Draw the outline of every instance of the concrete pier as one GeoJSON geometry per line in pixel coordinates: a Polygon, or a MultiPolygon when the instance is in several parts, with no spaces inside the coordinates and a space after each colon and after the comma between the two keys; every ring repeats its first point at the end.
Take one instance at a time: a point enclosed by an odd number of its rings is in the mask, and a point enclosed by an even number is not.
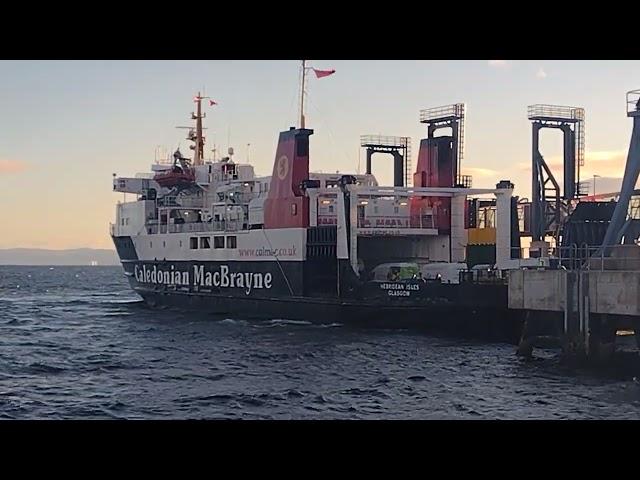
{"type": "Polygon", "coordinates": [[[551,269],[531,270],[513,270],[509,274],[509,308],[524,311],[526,322],[518,351],[519,355],[531,355],[534,347],[560,346],[565,356],[570,359],[597,361],[607,361],[614,353],[617,330],[634,330],[640,347],[640,271],[601,270],[603,271],[551,269]]]}
{"type": "MultiPolygon", "coordinates": [[[[578,215],[574,224],[570,219],[579,209],[581,202],[568,218],[565,226],[561,225],[559,216],[555,220],[563,229],[554,234],[558,246],[553,259],[545,252],[540,252],[541,268],[509,271],[509,308],[525,312],[527,318],[518,353],[527,355],[547,337],[556,338],[562,346],[563,353],[570,359],[607,360],[614,355],[617,330],[633,330],[640,348],[640,247],[638,243],[638,213],[630,205],[632,197],[638,194],[636,187],[640,173],[640,89],[627,92],[627,116],[633,119],[633,127],[621,189],[610,217],[603,215],[607,208],[594,216],[578,215]],[[601,241],[583,232],[596,232],[588,224],[607,221],[608,225],[601,241]],[[567,225],[580,228],[584,234],[571,234],[572,229],[564,230],[567,225]],[[541,318],[551,318],[551,326],[543,326],[541,318]],[[546,256],[547,263],[542,262],[546,256]]],[[[546,126],[534,123],[533,148],[533,219],[532,240],[541,241],[550,232],[541,209],[545,210],[545,180],[541,183],[543,167],[547,169],[548,179],[554,179],[538,150],[538,128],[546,126]]],[[[567,176],[567,163],[565,158],[565,184],[564,199],[573,198],[573,190],[567,179],[573,182],[574,176],[567,176]],[[566,195],[567,186],[571,195],[566,195]]],[[[529,118],[536,121],[542,118],[534,107],[529,118]]],[[[552,119],[562,121],[564,112],[560,111],[552,119]]],[[[558,195],[555,215],[560,213],[558,195]]],[[[558,185],[554,180],[556,195],[560,193],[558,185]]],[[[568,165],[575,170],[575,161],[568,165]]],[[[545,120],[551,117],[545,113],[545,120]]]]}

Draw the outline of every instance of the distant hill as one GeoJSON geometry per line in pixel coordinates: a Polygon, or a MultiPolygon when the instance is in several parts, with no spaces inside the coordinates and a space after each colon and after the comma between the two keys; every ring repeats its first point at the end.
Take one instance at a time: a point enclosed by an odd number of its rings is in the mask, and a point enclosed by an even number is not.
{"type": "Polygon", "coordinates": [[[23,248],[16,248],[12,249],[0,249],[0,265],[91,265],[94,260],[99,265],[118,265],[119,263],[115,250],[107,249],[94,249],[84,248],[80,249],[58,250],[23,248]]]}

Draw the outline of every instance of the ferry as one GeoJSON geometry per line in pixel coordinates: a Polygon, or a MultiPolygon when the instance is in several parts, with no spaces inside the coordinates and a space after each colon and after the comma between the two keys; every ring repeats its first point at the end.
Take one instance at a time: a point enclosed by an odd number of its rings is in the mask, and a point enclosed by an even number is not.
{"type": "MultiPolygon", "coordinates": [[[[427,135],[420,143],[415,170],[409,171],[411,160],[406,137],[363,136],[363,148],[367,149],[366,173],[314,173],[311,141],[315,130],[306,128],[302,104],[299,125],[280,132],[271,175],[258,176],[251,164],[234,161],[232,148],[224,158],[205,159],[203,96],[198,92],[188,137],[194,155],[187,157],[177,149],[171,158],[156,161],[148,173],[127,177],[113,175],[113,191],[135,195],[132,201],[118,202],[110,233],[129,283],[149,306],[178,308],[236,318],[291,319],[378,327],[421,328],[463,334],[517,338],[520,326],[508,308],[507,272],[522,266],[514,185],[506,179],[490,189],[472,188],[470,178],[459,174],[464,132],[464,103],[422,110],[419,121],[427,125],[427,135]],[[394,186],[380,186],[370,167],[373,153],[390,153],[394,159],[394,186]],[[451,130],[451,134],[435,136],[442,127],[451,130]]],[[[303,64],[302,85],[303,99],[306,68],[303,64]]]]}

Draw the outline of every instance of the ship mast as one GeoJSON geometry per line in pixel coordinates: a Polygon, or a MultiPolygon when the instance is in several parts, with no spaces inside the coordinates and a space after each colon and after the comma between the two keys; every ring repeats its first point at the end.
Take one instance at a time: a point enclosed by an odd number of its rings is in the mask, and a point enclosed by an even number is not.
{"type": "MultiPolygon", "coordinates": [[[[207,96],[202,96],[199,91],[193,101],[197,104],[196,109],[196,113],[192,113],[192,120],[196,120],[195,132],[193,127],[179,126],[175,128],[190,130],[186,139],[195,143],[189,147],[194,151],[193,166],[202,165],[204,164],[204,152],[205,138],[203,135],[203,131],[207,128],[202,126],[202,119],[206,117],[206,113],[202,113],[202,100],[211,98],[207,96]]],[[[210,99],[210,105],[216,105],[217,103],[210,99]]]]}
{"type": "Polygon", "coordinates": [[[203,134],[202,119],[205,115],[202,114],[201,104],[203,98],[209,98],[207,97],[202,97],[199,91],[194,100],[197,105],[197,113],[192,115],[192,119],[196,120],[196,127],[195,138],[191,138],[195,142],[194,151],[194,160],[193,162],[194,166],[202,165],[204,161],[204,139],[203,134]]]}
{"type": "Polygon", "coordinates": [[[308,67],[306,64],[306,60],[302,60],[302,73],[301,77],[300,100],[300,128],[304,130],[305,126],[304,103],[306,92],[305,88],[306,84],[306,75],[308,70],[314,70],[317,78],[325,77],[331,75],[335,73],[335,69],[329,70],[318,70],[312,67],[308,67]]]}
{"type": "Polygon", "coordinates": [[[305,128],[304,105],[305,88],[306,72],[307,71],[306,64],[306,60],[302,60],[302,70],[301,89],[300,112],[300,128],[303,129],[305,128]]]}

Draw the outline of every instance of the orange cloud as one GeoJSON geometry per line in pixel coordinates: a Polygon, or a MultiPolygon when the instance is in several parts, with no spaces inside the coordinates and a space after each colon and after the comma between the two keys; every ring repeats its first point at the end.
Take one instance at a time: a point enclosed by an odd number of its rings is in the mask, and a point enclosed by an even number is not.
{"type": "MultiPolygon", "coordinates": [[[[621,177],[624,172],[627,156],[627,151],[602,151],[586,152],[584,166],[580,168],[582,174],[589,175],[596,174],[605,177],[621,177]]],[[[552,169],[562,169],[562,161],[561,157],[552,157],[551,161],[547,162],[552,169]]]]}
{"type": "MultiPolygon", "coordinates": [[[[580,168],[581,176],[587,176],[595,174],[605,177],[622,177],[627,159],[627,150],[621,150],[619,151],[594,151],[586,153],[584,165],[580,168]]],[[[550,157],[545,157],[547,164],[552,170],[555,176],[562,175],[562,163],[563,161],[561,156],[552,156],[550,157]]],[[[531,161],[525,162],[517,162],[517,170],[530,172],[531,168],[531,161]]]]}
{"type": "Polygon", "coordinates": [[[0,159],[0,174],[5,174],[19,173],[27,169],[28,165],[26,162],[19,161],[15,160],[4,159],[0,159]]]}
{"type": "Polygon", "coordinates": [[[496,177],[500,174],[498,171],[486,168],[476,167],[463,167],[463,174],[470,175],[474,177],[496,177]]]}
{"type": "Polygon", "coordinates": [[[621,177],[624,172],[626,164],[628,152],[624,150],[619,151],[610,151],[586,153],[585,164],[582,168],[585,173],[596,174],[612,177],[621,177]]]}
{"type": "MultiPolygon", "coordinates": [[[[580,173],[581,181],[584,185],[585,192],[593,194],[593,175],[597,175],[596,184],[596,193],[606,193],[619,191],[620,189],[628,152],[624,150],[618,151],[594,151],[586,153],[584,166],[580,167],[580,173]]],[[[562,158],[559,156],[550,156],[545,159],[554,174],[557,181],[561,183],[563,178],[562,163],[562,158]]],[[[531,165],[530,161],[516,163],[517,170],[531,176],[531,165]]],[[[640,187],[640,180],[637,187],[640,187]]]]}

